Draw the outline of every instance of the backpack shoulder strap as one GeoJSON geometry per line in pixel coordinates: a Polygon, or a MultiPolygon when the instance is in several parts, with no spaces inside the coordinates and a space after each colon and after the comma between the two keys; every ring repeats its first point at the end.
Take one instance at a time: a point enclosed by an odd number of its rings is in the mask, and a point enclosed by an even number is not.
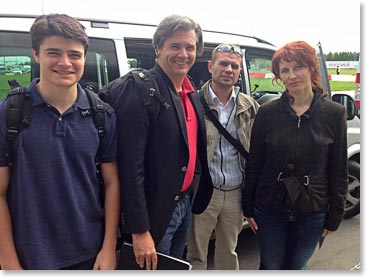
{"type": "Polygon", "coordinates": [[[149,95],[150,97],[154,97],[158,100],[160,104],[164,109],[165,110],[167,110],[170,106],[167,101],[161,94],[158,87],[157,83],[154,77],[150,71],[145,69],[138,69],[136,70],[130,71],[130,72],[134,78],[136,83],[141,87],[143,91],[149,95]]]}
{"type": "Polygon", "coordinates": [[[131,81],[134,83],[134,93],[139,93],[145,106],[147,110],[150,122],[154,123],[158,116],[160,112],[160,106],[165,110],[169,109],[170,106],[166,99],[162,96],[160,92],[156,81],[153,75],[149,70],[141,68],[131,70],[119,78],[112,81],[107,85],[102,88],[98,93],[102,100],[112,105],[117,112],[119,109],[119,98],[123,101],[124,95],[124,91],[128,82],[131,81]],[[154,98],[157,101],[153,101],[154,98]]]}
{"type": "Polygon", "coordinates": [[[85,91],[90,104],[90,107],[95,127],[96,127],[98,135],[101,139],[105,134],[105,112],[110,113],[114,112],[113,111],[112,107],[108,104],[101,100],[99,96],[95,93],[87,88],[84,88],[85,91]]]}
{"type": "Polygon", "coordinates": [[[11,89],[7,96],[7,110],[6,115],[7,137],[7,145],[8,165],[11,166],[13,165],[13,154],[14,143],[17,137],[22,130],[28,127],[30,123],[31,109],[32,104],[30,96],[26,87],[21,86],[16,79],[9,79],[8,83],[11,89]]]}
{"type": "Polygon", "coordinates": [[[95,157],[96,173],[100,185],[99,188],[99,194],[101,202],[104,207],[104,198],[105,194],[104,190],[103,179],[101,169],[101,144],[102,140],[105,135],[105,113],[112,113],[113,109],[110,105],[105,102],[101,100],[97,93],[94,92],[87,88],[84,88],[86,94],[89,101],[91,114],[92,115],[94,124],[98,134],[99,140],[99,146],[95,157]]]}

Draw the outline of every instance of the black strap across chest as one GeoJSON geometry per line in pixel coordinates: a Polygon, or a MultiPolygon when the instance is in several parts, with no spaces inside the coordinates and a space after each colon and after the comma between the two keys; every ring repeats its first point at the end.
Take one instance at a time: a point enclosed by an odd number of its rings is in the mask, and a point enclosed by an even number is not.
{"type": "Polygon", "coordinates": [[[200,99],[203,106],[205,115],[207,115],[209,119],[215,126],[222,135],[230,142],[243,157],[247,160],[249,155],[249,154],[245,149],[242,144],[229,133],[218,120],[217,118],[211,110],[206,101],[204,97],[203,93],[200,93],[200,99]]]}

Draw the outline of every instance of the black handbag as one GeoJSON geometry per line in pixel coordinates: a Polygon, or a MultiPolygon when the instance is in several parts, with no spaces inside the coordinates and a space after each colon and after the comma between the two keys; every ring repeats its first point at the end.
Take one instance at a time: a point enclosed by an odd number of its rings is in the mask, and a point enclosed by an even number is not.
{"type": "Polygon", "coordinates": [[[278,183],[283,186],[286,192],[291,205],[297,212],[304,213],[308,213],[313,211],[312,202],[312,191],[309,186],[309,180],[308,176],[304,176],[306,182],[302,182],[295,176],[294,171],[295,165],[291,163],[287,163],[287,170],[284,175],[279,174],[278,179],[278,183]]]}

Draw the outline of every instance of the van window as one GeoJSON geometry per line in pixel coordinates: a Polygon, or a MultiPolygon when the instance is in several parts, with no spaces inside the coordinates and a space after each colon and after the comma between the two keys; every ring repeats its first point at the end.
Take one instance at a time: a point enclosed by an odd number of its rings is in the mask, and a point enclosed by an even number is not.
{"type": "Polygon", "coordinates": [[[246,59],[248,71],[250,82],[250,88],[251,92],[279,92],[285,90],[284,86],[276,84],[272,82],[274,76],[271,69],[272,52],[270,56],[267,52],[263,53],[257,50],[253,50],[249,49],[247,52],[246,59]]]}
{"type": "Polygon", "coordinates": [[[138,68],[142,68],[149,69],[153,67],[155,63],[155,57],[156,57],[153,45],[152,44],[152,39],[134,38],[125,38],[124,40],[125,44],[127,57],[128,59],[128,63],[129,69],[138,68]]]}
{"type": "MultiPolygon", "coordinates": [[[[284,87],[272,83],[273,74],[271,72],[271,62],[274,51],[260,48],[242,48],[245,57],[242,68],[240,79],[236,85],[240,87],[240,91],[250,95],[254,92],[279,92],[284,91],[284,87]]],[[[204,49],[204,53],[201,57],[197,57],[196,63],[189,72],[189,74],[199,89],[207,80],[211,78],[211,75],[208,70],[208,62],[211,58],[211,52],[216,46],[216,44],[210,44],[206,43],[204,49]]]]}
{"type": "MultiPolygon", "coordinates": [[[[29,33],[13,32],[0,32],[0,98],[4,97],[10,89],[8,85],[7,80],[14,78],[24,86],[28,86],[32,79],[39,77],[39,67],[33,58],[31,50],[31,45],[29,33]]],[[[119,72],[115,46],[113,40],[90,38],[90,45],[87,53],[84,73],[80,82],[83,87],[87,86],[94,90],[98,90],[111,81],[119,77],[119,72]]]]}

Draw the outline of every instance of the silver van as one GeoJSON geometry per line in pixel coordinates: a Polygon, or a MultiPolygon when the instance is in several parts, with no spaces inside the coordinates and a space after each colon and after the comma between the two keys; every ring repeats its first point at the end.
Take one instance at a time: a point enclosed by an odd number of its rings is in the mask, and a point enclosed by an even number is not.
{"type": "MultiPolygon", "coordinates": [[[[90,46],[87,54],[84,74],[80,82],[82,86],[91,88],[97,91],[110,82],[134,68],[140,67],[145,68],[151,68],[155,62],[155,54],[152,44],[152,39],[156,26],[147,24],[101,20],[97,19],[78,18],[85,27],[90,40],[90,46]]],[[[284,88],[278,85],[272,85],[272,74],[270,70],[271,60],[276,47],[265,40],[252,36],[204,30],[204,54],[198,58],[189,73],[198,87],[211,77],[207,67],[207,62],[211,57],[211,51],[220,43],[234,43],[241,47],[243,54],[243,63],[241,77],[238,84],[242,92],[252,96],[260,103],[264,103],[280,96],[284,88]]],[[[10,68],[10,70],[0,70],[0,98],[5,96],[9,90],[7,79],[15,78],[26,87],[32,79],[39,76],[39,67],[32,57],[29,30],[36,16],[0,14],[0,68],[10,68]]],[[[356,110],[355,102],[350,96],[338,94],[333,96],[333,100],[343,104],[347,108],[348,118],[349,192],[345,216],[350,217],[359,213],[360,201],[360,174],[359,170],[360,154],[360,125],[359,118],[355,116],[356,110]]],[[[326,77],[324,86],[329,89],[329,82],[326,77]]],[[[320,57],[320,65],[325,63],[320,57]]],[[[322,57],[321,45],[317,47],[321,52],[322,57]]],[[[327,77],[325,70],[322,75],[327,77]]]]}

